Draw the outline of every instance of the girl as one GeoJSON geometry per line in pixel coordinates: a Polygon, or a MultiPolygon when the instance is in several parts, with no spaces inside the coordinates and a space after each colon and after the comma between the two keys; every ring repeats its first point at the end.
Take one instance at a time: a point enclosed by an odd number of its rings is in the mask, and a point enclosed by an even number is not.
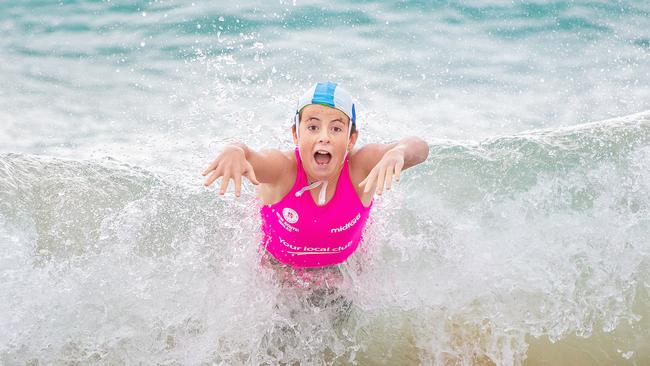
{"type": "Polygon", "coordinates": [[[293,139],[296,146],[294,151],[267,150],[258,152],[240,143],[227,146],[202,174],[207,177],[203,185],[208,186],[222,176],[220,195],[226,192],[230,180],[234,181],[236,197],[240,196],[242,175],[258,187],[258,194],[263,204],[260,211],[262,216],[263,246],[277,262],[296,268],[320,268],[341,264],[357,249],[373,202],[373,196],[391,188],[393,180],[399,181],[401,172],[426,160],[429,146],[420,138],[410,137],[388,144],[369,144],[354,149],[358,135],[355,105],[350,94],[334,82],[316,83],[299,99],[292,128],[293,139]]]}

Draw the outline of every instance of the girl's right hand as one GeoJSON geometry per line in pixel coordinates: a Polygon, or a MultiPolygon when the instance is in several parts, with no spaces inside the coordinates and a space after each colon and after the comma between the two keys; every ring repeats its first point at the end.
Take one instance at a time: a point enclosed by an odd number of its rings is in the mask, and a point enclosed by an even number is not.
{"type": "Polygon", "coordinates": [[[204,183],[206,187],[212,184],[218,177],[223,177],[219,194],[224,195],[230,180],[233,179],[235,186],[235,195],[239,198],[241,191],[241,179],[242,175],[248,178],[251,183],[258,185],[259,183],[256,178],[254,170],[251,164],[247,161],[244,149],[238,146],[231,145],[226,147],[222,153],[218,155],[216,159],[208,166],[202,174],[204,176],[208,176],[204,183]]]}

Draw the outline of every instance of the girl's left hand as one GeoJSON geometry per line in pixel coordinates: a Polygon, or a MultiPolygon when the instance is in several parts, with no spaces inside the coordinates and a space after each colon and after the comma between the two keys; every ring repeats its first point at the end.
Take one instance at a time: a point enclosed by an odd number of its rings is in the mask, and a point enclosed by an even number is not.
{"type": "Polygon", "coordinates": [[[393,178],[398,182],[400,179],[400,174],[404,165],[404,152],[399,148],[393,148],[385,153],[382,158],[363,181],[359,185],[359,187],[364,186],[364,194],[376,188],[376,194],[381,195],[385,187],[388,191],[391,189],[393,178]]]}

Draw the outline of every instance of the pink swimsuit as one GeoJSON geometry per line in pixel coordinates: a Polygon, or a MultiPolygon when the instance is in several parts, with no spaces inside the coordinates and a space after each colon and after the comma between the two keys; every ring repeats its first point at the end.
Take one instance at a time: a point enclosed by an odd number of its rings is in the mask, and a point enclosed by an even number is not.
{"type": "Polygon", "coordinates": [[[308,190],[301,194],[300,189],[308,184],[298,151],[296,148],[297,172],[296,181],[288,194],[275,204],[263,205],[260,210],[263,221],[262,229],[264,234],[262,245],[280,262],[294,267],[305,268],[323,267],[338,264],[346,260],[358,247],[372,204],[368,207],[364,207],[354,188],[349,176],[348,161],[346,157],[333,198],[325,206],[317,206],[308,190]]]}

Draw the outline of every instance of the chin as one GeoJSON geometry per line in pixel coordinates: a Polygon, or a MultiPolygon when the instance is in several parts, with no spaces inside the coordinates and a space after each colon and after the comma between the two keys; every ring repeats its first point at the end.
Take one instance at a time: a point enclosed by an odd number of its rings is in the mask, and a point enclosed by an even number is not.
{"type": "Polygon", "coordinates": [[[340,172],[342,165],[339,161],[342,157],[330,148],[325,147],[322,149],[318,149],[313,152],[309,158],[303,156],[304,159],[303,166],[312,179],[321,180],[328,180],[337,176],[340,172]]]}
{"type": "Polygon", "coordinates": [[[321,167],[314,167],[312,166],[309,172],[309,174],[313,179],[320,180],[327,180],[333,176],[334,174],[334,170],[332,169],[324,169],[321,167]]]}
{"type": "Polygon", "coordinates": [[[310,170],[311,170],[310,175],[313,179],[324,181],[326,181],[336,177],[341,173],[341,166],[331,166],[327,167],[317,166],[316,167],[312,166],[310,170]]]}

